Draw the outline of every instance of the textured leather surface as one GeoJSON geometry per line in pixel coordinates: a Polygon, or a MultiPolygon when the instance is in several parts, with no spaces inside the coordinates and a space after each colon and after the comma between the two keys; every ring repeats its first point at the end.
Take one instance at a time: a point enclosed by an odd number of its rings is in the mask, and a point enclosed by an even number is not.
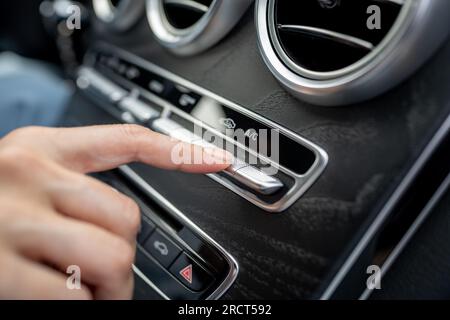
{"type": "MultiPolygon", "coordinates": [[[[127,34],[99,37],[99,41],[108,41],[124,48],[228,99],[254,111],[298,133],[321,146],[329,154],[330,162],[324,173],[314,186],[288,210],[280,214],[271,215],[253,206],[238,196],[204,176],[197,176],[163,171],[137,164],[133,168],[153,186],[236,258],[240,266],[240,275],[226,298],[309,298],[317,295],[336,270],[374,216],[450,111],[450,42],[423,68],[405,83],[379,98],[357,105],[340,108],[326,108],[314,106],[295,99],[278,85],[264,64],[258,52],[252,11],[243,20],[224,41],[209,51],[193,57],[179,58],[168,53],[153,40],[145,20],[127,34]]],[[[113,120],[78,96],[68,115],[79,119],[80,124],[103,123],[113,120]]]]}
{"type": "Polygon", "coordinates": [[[373,292],[371,299],[450,299],[450,190],[448,190],[439,203],[431,213],[389,270],[382,280],[382,289],[373,292]]]}

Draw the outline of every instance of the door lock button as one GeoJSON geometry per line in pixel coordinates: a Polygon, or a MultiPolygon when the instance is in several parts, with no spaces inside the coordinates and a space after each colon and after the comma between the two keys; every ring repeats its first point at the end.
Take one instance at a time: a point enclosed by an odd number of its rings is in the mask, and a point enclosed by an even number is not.
{"type": "Polygon", "coordinates": [[[146,241],[144,245],[144,249],[154,257],[159,262],[167,269],[177,257],[182,250],[171,240],[159,230],[157,229],[150,238],[146,241]]]}

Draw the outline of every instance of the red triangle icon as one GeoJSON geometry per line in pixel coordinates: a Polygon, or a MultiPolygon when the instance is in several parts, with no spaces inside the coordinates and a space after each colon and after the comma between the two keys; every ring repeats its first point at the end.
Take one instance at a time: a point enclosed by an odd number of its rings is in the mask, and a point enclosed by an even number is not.
{"type": "Polygon", "coordinates": [[[180,275],[188,282],[191,284],[192,284],[192,265],[189,265],[180,271],[180,275]]]}

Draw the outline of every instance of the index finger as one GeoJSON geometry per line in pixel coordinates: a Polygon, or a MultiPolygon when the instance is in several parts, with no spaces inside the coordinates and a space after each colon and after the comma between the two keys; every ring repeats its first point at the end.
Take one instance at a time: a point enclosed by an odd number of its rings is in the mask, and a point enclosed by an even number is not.
{"type": "Polygon", "coordinates": [[[83,173],[103,171],[115,168],[121,165],[132,162],[142,162],[162,169],[177,170],[194,173],[205,173],[216,172],[226,169],[233,161],[232,155],[222,149],[206,148],[181,142],[168,137],[141,126],[124,124],[126,125],[109,125],[75,128],[49,129],[47,137],[53,148],[48,148],[56,160],[70,169],[83,173]]]}

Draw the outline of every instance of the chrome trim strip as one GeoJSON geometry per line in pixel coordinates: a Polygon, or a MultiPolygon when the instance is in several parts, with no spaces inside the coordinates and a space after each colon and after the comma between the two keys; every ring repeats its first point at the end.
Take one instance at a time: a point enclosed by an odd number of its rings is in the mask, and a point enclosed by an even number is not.
{"type": "Polygon", "coordinates": [[[275,193],[279,190],[284,186],[280,180],[275,177],[267,175],[256,168],[250,165],[240,168],[233,165],[227,169],[223,171],[226,174],[231,178],[236,180],[245,185],[251,189],[261,194],[266,195],[271,195],[275,193]]]}
{"type": "Polygon", "coordinates": [[[404,4],[406,0],[378,0],[376,1],[385,2],[390,2],[398,5],[402,5],[404,4]]]}
{"type": "MultiPolygon", "coordinates": [[[[180,77],[133,54],[109,44],[104,43],[98,45],[98,48],[117,54],[121,57],[130,62],[141,66],[184,87],[194,90],[202,95],[207,96],[269,127],[278,129],[283,134],[287,137],[309,149],[315,154],[316,160],[309,171],[302,175],[297,174],[286,168],[280,165],[273,163],[270,159],[259,156],[263,161],[271,163],[275,166],[282,172],[290,176],[295,180],[295,184],[286,194],[283,198],[274,203],[267,203],[263,202],[252,193],[230,182],[215,174],[210,174],[207,176],[221,184],[253,204],[268,212],[275,213],[281,212],[285,210],[293,204],[312,186],[324,171],[329,161],[328,154],[322,148],[297,134],[245,108],[211,92],[180,77]]],[[[235,143],[235,141],[219,132],[215,129],[203,123],[175,107],[166,101],[139,87],[123,78],[115,77],[116,80],[126,86],[132,86],[132,90],[138,90],[148,99],[156,103],[165,108],[162,117],[167,116],[171,112],[205,128],[213,134],[221,136],[225,140],[235,143]]],[[[258,157],[258,154],[242,145],[238,144],[240,148],[244,149],[253,155],[258,157]]]]}
{"type": "Polygon", "coordinates": [[[282,31],[290,31],[308,34],[329,39],[338,42],[372,51],[375,47],[372,43],[352,36],[329,30],[315,27],[311,27],[302,25],[288,25],[278,24],[277,28],[282,31]]]}
{"type": "MultiPolygon", "coordinates": [[[[450,186],[450,174],[449,174],[422,211],[394,249],[385,261],[381,269],[381,278],[383,278],[406,247],[412,238],[416,233],[436,206],[447,191],[450,186]]],[[[367,300],[370,296],[372,294],[373,290],[366,289],[362,294],[358,300],[367,300]]]]}
{"type": "Polygon", "coordinates": [[[208,11],[209,7],[193,0],[164,0],[164,4],[179,5],[177,6],[185,7],[191,9],[196,10],[200,12],[206,13],[208,11]]]}
{"type": "MultiPolygon", "coordinates": [[[[221,172],[226,174],[231,178],[239,182],[258,193],[265,195],[271,195],[284,187],[283,183],[275,177],[265,174],[258,169],[238,159],[235,159],[233,164],[221,172]]],[[[153,121],[152,126],[154,130],[169,136],[175,139],[188,143],[201,146],[205,148],[216,148],[216,146],[211,143],[204,141],[201,136],[197,136],[177,123],[167,118],[159,118],[153,121]]]]}
{"type": "Polygon", "coordinates": [[[179,219],[196,233],[203,240],[211,245],[223,255],[229,266],[230,270],[224,281],[222,283],[206,300],[212,300],[219,299],[231,286],[237,278],[239,271],[239,266],[235,258],[207,234],[203,231],[171,203],[159,193],[149,184],[137,174],[128,166],[123,166],[118,169],[130,180],[131,180],[144,192],[161,206],[179,219]]]}
{"type": "Polygon", "coordinates": [[[388,34],[380,44],[364,58],[356,63],[346,68],[328,73],[315,72],[303,68],[294,63],[285,53],[277,39],[275,22],[272,18],[275,0],[257,0],[256,7],[256,24],[259,48],[266,65],[278,81],[295,96],[309,103],[326,106],[337,106],[355,103],[372,98],[388,90],[407,78],[430,57],[447,38],[450,32],[448,25],[450,18],[450,0],[405,0],[400,16],[388,34]]]}
{"type": "Polygon", "coordinates": [[[351,253],[346,259],[328,286],[322,294],[320,298],[321,300],[330,299],[352,267],[381,228],[384,223],[391,213],[395,205],[413,182],[415,177],[424,166],[434,151],[450,131],[450,116],[448,116],[440,128],[426,147],[417,160],[385,204],[375,219],[351,253]]]}
{"type": "Polygon", "coordinates": [[[138,276],[148,285],[155,291],[164,299],[167,300],[171,300],[168,296],[161,291],[156,285],[143,274],[139,268],[137,268],[133,263],[132,268],[133,270],[136,274],[138,276]]]}

